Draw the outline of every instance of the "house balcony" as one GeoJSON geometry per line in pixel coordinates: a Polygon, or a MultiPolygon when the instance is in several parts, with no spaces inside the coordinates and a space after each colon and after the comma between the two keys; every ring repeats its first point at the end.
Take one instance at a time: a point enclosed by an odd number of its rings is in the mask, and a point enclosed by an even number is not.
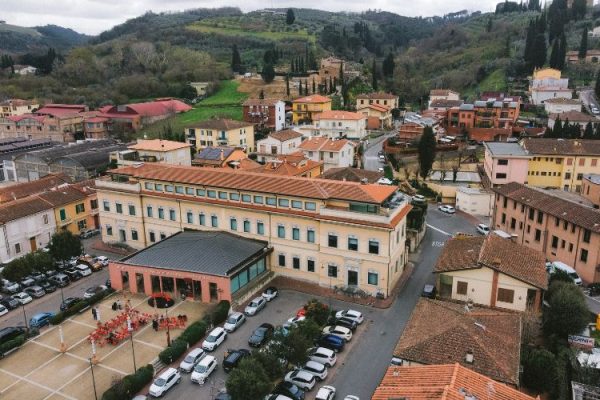
{"type": "Polygon", "coordinates": [[[348,207],[328,206],[321,207],[318,213],[322,216],[353,220],[361,222],[377,223],[382,224],[390,224],[391,222],[408,204],[406,197],[398,197],[398,199],[380,206],[376,213],[361,212],[352,210],[348,207]]]}
{"type": "Polygon", "coordinates": [[[141,185],[136,182],[122,182],[114,181],[109,178],[104,177],[96,180],[96,188],[101,189],[111,190],[123,192],[140,193],[141,191],[141,185]]]}

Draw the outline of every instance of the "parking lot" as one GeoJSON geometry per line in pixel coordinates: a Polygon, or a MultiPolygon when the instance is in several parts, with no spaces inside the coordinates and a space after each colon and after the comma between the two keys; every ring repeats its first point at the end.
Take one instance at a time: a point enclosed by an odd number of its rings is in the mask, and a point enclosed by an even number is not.
{"type": "MultiPolygon", "coordinates": [[[[60,352],[60,335],[58,325],[43,329],[40,335],[0,361],[0,397],[4,399],[51,400],[68,399],[86,400],[95,398],[89,360],[92,354],[92,347],[87,337],[96,327],[90,309],[70,318],[61,324],[67,350],[64,354],[60,352]]],[[[97,346],[98,365],[94,366],[94,374],[98,398],[118,378],[134,372],[131,340],[126,340],[116,345],[97,346]]],[[[140,367],[151,362],[166,345],[166,331],[152,331],[150,323],[134,333],[134,347],[136,366],[140,367]]],[[[172,315],[186,314],[190,321],[201,319],[206,309],[206,305],[194,302],[178,302],[168,310],[172,315]]],[[[113,311],[111,306],[117,299],[125,303],[127,299],[119,294],[114,294],[98,303],[102,321],[116,317],[119,311],[113,311]]],[[[148,305],[144,296],[130,297],[131,306],[141,312],[153,314],[155,310],[148,305]]],[[[176,338],[182,330],[171,330],[171,339],[176,338]]]]}
{"type": "MultiPolygon", "coordinates": [[[[265,321],[274,325],[281,325],[288,319],[294,316],[298,310],[309,300],[315,297],[310,295],[293,291],[281,291],[277,298],[268,303],[266,307],[255,316],[247,318],[247,322],[228,336],[224,343],[219,346],[211,355],[215,356],[219,365],[218,369],[214,372],[203,386],[191,382],[189,374],[183,374],[182,382],[169,391],[165,396],[166,399],[212,399],[225,384],[227,376],[221,365],[227,349],[238,349],[242,348],[249,349],[248,340],[254,330],[265,321]]],[[[345,367],[345,361],[349,354],[355,351],[357,347],[361,347],[361,351],[368,352],[360,343],[363,336],[370,330],[371,322],[369,315],[381,311],[336,301],[331,305],[336,309],[351,307],[360,311],[365,315],[365,322],[357,328],[353,337],[342,352],[337,354],[338,360],[335,366],[329,369],[328,376],[323,382],[319,382],[312,391],[307,392],[306,399],[314,399],[318,388],[323,385],[330,384],[339,370],[345,367]]],[[[343,388],[338,388],[338,395],[347,395],[343,388]]],[[[328,299],[319,299],[327,304],[328,299]]]]}

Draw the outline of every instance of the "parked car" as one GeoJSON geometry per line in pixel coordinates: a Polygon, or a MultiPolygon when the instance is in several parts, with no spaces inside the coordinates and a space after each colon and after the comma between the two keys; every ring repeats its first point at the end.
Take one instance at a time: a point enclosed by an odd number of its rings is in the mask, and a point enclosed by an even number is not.
{"type": "Polygon", "coordinates": [[[265,298],[261,297],[257,297],[251,301],[250,302],[245,308],[244,313],[248,316],[253,316],[257,314],[258,312],[264,308],[267,302],[265,298]]]}
{"type": "Polygon", "coordinates": [[[13,282],[3,279],[2,282],[2,290],[7,293],[11,294],[17,293],[20,289],[20,285],[14,282],[13,282]]]}
{"type": "Polygon", "coordinates": [[[343,318],[331,318],[328,320],[328,324],[341,326],[349,329],[353,332],[355,331],[358,326],[358,324],[355,320],[345,317],[341,317],[343,318]]]}
{"type": "Polygon", "coordinates": [[[204,350],[200,348],[195,348],[191,350],[181,362],[179,367],[180,371],[187,372],[185,373],[190,373],[198,362],[207,355],[204,350]]]}
{"type": "Polygon", "coordinates": [[[37,283],[36,282],[33,278],[29,277],[26,277],[20,281],[20,286],[23,288],[25,288],[33,286],[37,283]]]}
{"type": "Polygon", "coordinates": [[[43,312],[33,315],[29,322],[30,327],[36,328],[40,328],[44,326],[49,325],[50,321],[50,320],[55,314],[51,312],[43,312]]]}
{"type": "Polygon", "coordinates": [[[206,355],[194,368],[194,370],[191,375],[191,381],[199,384],[203,385],[212,372],[216,370],[218,365],[216,360],[214,356],[206,355]]]}
{"type": "Polygon", "coordinates": [[[395,366],[402,366],[403,364],[403,360],[400,358],[396,357],[392,357],[391,362],[390,360],[390,365],[395,366]]]}
{"type": "Polygon", "coordinates": [[[328,385],[327,385],[320,387],[315,398],[315,400],[332,400],[334,399],[336,395],[336,391],[335,387],[328,385]]]}
{"type": "Polygon", "coordinates": [[[423,290],[420,296],[432,299],[435,299],[437,291],[435,286],[431,284],[425,284],[423,290]]]}
{"type": "Polygon", "coordinates": [[[69,277],[70,281],[76,281],[80,279],[81,279],[82,275],[81,276],[80,272],[73,268],[72,268],[65,270],[63,273],[69,277]]]}
{"type": "Polygon", "coordinates": [[[28,294],[24,292],[20,292],[11,296],[13,298],[17,300],[23,305],[30,303],[33,300],[31,296],[28,294]]]}
{"type": "Polygon", "coordinates": [[[7,297],[0,300],[0,304],[7,308],[8,310],[12,310],[20,306],[20,302],[18,300],[14,299],[11,297],[7,297]]]}
{"type": "Polygon", "coordinates": [[[93,286],[85,290],[83,297],[84,299],[88,299],[94,296],[107,290],[107,287],[103,285],[96,285],[98,286],[93,286]]]}
{"type": "Polygon", "coordinates": [[[159,375],[159,376],[152,384],[149,389],[150,396],[155,397],[161,397],[170,389],[176,384],[181,383],[181,375],[177,369],[173,368],[168,368],[166,371],[159,375]]]}
{"type": "Polygon", "coordinates": [[[5,315],[9,312],[8,308],[3,305],[0,305],[0,317],[5,315]]]}
{"type": "Polygon", "coordinates": [[[44,276],[45,274],[46,279],[56,275],[59,272],[53,269],[51,269],[46,271],[45,270],[44,276]]]}
{"type": "Polygon", "coordinates": [[[19,336],[24,334],[27,330],[23,327],[18,326],[16,327],[8,327],[0,329],[0,344],[2,344],[19,336]]]}
{"type": "Polygon", "coordinates": [[[219,345],[225,341],[227,333],[223,328],[217,327],[212,330],[202,344],[202,348],[207,351],[212,351],[216,349],[219,345]]]}
{"type": "Polygon", "coordinates": [[[316,377],[308,372],[298,369],[296,369],[286,374],[284,380],[293,384],[306,391],[311,390],[315,386],[316,382],[316,377]]]}
{"type": "Polygon", "coordinates": [[[364,319],[364,318],[361,312],[354,310],[350,309],[348,310],[342,310],[337,312],[336,314],[336,318],[341,318],[343,317],[351,319],[357,322],[359,325],[363,323],[364,319]]]}
{"type": "Polygon", "coordinates": [[[293,383],[285,381],[281,381],[276,387],[274,391],[275,394],[282,394],[294,400],[304,400],[305,396],[305,392],[293,383]]]}
{"type": "Polygon", "coordinates": [[[229,394],[225,391],[220,391],[216,396],[214,399],[215,400],[232,400],[232,398],[230,394],[229,394]]]}
{"type": "Polygon", "coordinates": [[[265,397],[265,400],[293,400],[293,399],[289,397],[282,394],[270,394],[265,397]]]}
{"type": "Polygon", "coordinates": [[[223,362],[223,367],[224,371],[228,373],[233,369],[238,366],[242,359],[250,355],[250,351],[246,349],[240,349],[238,350],[228,350],[225,354],[223,362]]]}
{"type": "Polygon", "coordinates": [[[441,205],[437,207],[440,211],[449,214],[453,214],[456,212],[454,207],[449,205],[441,205]]]}
{"type": "Polygon", "coordinates": [[[424,204],[428,201],[427,200],[423,195],[417,194],[412,197],[412,202],[419,205],[424,204]]]}
{"type": "Polygon", "coordinates": [[[35,282],[39,284],[39,282],[45,279],[45,274],[41,272],[33,272],[30,276],[35,282]]]}
{"type": "Polygon", "coordinates": [[[42,287],[35,285],[37,286],[32,286],[24,289],[24,292],[31,296],[33,298],[39,298],[43,297],[46,293],[42,287]]]}
{"type": "Polygon", "coordinates": [[[58,273],[50,278],[51,282],[55,283],[58,287],[65,287],[69,285],[70,281],[70,280],[69,276],[63,273],[58,273]]]}
{"type": "Polygon", "coordinates": [[[54,284],[47,280],[43,280],[39,282],[39,286],[47,293],[51,293],[55,291],[56,291],[57,287],[54,284]]]}
{"type": "Polygon", "coordinates": [[[274,329],[273,325],[267,323],[263,323],[256,329],[254,331],[251,335],[248,341],[248,344],[253,347],[259,347],[266,343],[268,339],[272,336],[274,329]]]}
{"type": "Polygon", "coordinates": [[[316,377],[318,381],[322,381],[327,377],[328,373],[327,367],[325,365],[315,361],[309,360],[301,368],[301,369],[310,373],[316,377]]]}
{"type": "Polygon", "coordinates": [[[337,326],[326,326],[322,331],[323,334],[330,334],[335,335],[343,339],[347,342],[349,342],[352,338],[352,333],[350,329],[340,326],[335,325],[337,326]]]}
{"type": "Polygon", "coordinates": [[[353,395],[346,395],[343,400],[359,400],[361,399],[357,396],[353,395]]]}
{"type": "Polygon", "coordinates": [[[262,297],[264,298],[269,302],[278,296],[278,290],[276,287],[272,286],[265,289],[266,290],[262,293],[262,297]]]}
{"type": "Polygon", "coordinates": [[[60,311],[65,311],[69,309],[79,302],[83,300],[82,299],[77,297],[68,297],[64,299],[64,300],[60,305],[60,311]]]}
{"type": "Polygon", "coordinates": [[[109,259],[105,256],[99,256],[97,257],[96,257],[95,261],[100,263],[105,267],[107,267],[109,263],[109,259]]]}
{"type": "Polygon", "coordinates": [[[325,347],[330,349],[337,353],[344,350],[345,345],[345,341],[341,338],[337,336],[328,334],[326,335],[322,335],[317,339],[316,344],[319,346],[325,347]]]}
{"type": "Polygon", "coordinates": [[[88,276],[92,274],[92,271],[90,266],[85,264],[78,264],[75,266],[75,270],[83,277],[88,276]]]}
{"type": "Polygon", "coordinates": [[[308,356],[309,360],[315,361],[322,364],[328,366],[326,367],[331,367],[335,365],[337,361],[336,355],[334,351],[328,348],[322,347],[313,347],[308,350],[308,356]]]}
{"type": "Polygon", "coordinates": [[[394,183],[389,178],[383,177],[377,180],[378,185],[379,184],[384,185],[391,185],[394,183]]]}
{"type": "Polygon", "coordinates": [[[488,225],[484,224],[478,224],[477,227],[477,232],[483,235],[488,235],[490,232],[490,228],[488,225]]]}
{"type": "Polygon", "coordinates": [[[233,332],[234,331],[238,328],[244,323],[246,322],[246,317],[243,313],[239,312],[236,312],[229,315],[224,325],[224,329],[229,333],[233,332]]]}
{"type": "Polygon", "coordinates": [[[296,316],[291,318],[287,320],[285,325],[292,326],[297,326],[298,323],[305,320],[307,318],[303,315],[301,316],[296,316]]]}

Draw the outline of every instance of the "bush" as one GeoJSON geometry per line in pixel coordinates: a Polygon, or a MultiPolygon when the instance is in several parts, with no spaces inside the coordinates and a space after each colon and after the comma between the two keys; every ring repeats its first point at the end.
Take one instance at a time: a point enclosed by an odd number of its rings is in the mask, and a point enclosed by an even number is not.
{"type": "Polygon", "coordinates": [[[8,341],[0,345],[0,355],[4,356],[3,355],[13,349],[22,346],[25,342],[25,335],[21,335],[13,339],[8,341]]]}
{"type": "Polygon", "coordinates": [[[172,341],[170,347],[168,347],[159,353],[159,359],[165,364],[169,364],[176,360],[183,355],[186,350],[187,350],[188,346],[187,342],[179,338],[172,341]]]}
{"type": "Polygon", "coordinates": [[[216,307],[211,316],[211,318],[213,325],[218,325],[225,322],[229,313],[230,307],[230,302],[226,300],[221,300],[216,307]]]}
{"type": "Polygon", "coordinates": [[[109,388],[102,396],[102,400],[120,400],[130,398],[136,393],[143,389],[153,378],[154,372],[153,366],[149,364],[138,369],[135,374],[131,374],[126,376],[121,380],[109,388]]]}
{"type": "Polygon", "coordinates": [[[203,321],[197,321],[188,326],[184,331],[178,338],[180,340],[184,340],[190,346],[196,343],[206,334],[207,328],[207,324],[203,321]]]}
{"type": "Polygon", "coordinates": [[[88,299],[83,299],[64,312],[59,312],[49,320],[52,325],[57,325],[59,324],[69,317],[78,313],[85,308],[93,305],[106,297],[116,290],[110,288],[100,293],[99,293],[88,299]]]}
{"type": "Polygon", "coordinates": [[[530,389],[533,389],[539,392],[546,392],[551,390],[556,376],[556,360],[554,354],[544,349],[533,349],[527,353],[524,361],[523,380],[524,385],[530,389]]]}

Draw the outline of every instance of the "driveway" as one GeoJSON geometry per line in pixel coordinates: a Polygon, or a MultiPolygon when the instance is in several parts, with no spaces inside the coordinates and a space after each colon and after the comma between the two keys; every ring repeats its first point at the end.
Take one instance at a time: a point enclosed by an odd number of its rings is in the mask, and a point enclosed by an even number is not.
{"type": "Polygon", "coordinates": [[[391,132],[374,139],[369,139],[368,147],[365,151],[363,155],[363,166],[365,170],[373,171],[377,171],[379,168],[384,166],[385,164],[380,162],[378,154],[382,149],[384,140],[397,134],[396,130],[391,132]]]}
{"type": "Polygon", "coordinates": [[[600,109],[599,104],[594,93],[594,90],[590,88],[580,89],[580,99],[582,102],[585,110],[592,115],[591,109],[595,107],[596,108],[600,109]]]}

